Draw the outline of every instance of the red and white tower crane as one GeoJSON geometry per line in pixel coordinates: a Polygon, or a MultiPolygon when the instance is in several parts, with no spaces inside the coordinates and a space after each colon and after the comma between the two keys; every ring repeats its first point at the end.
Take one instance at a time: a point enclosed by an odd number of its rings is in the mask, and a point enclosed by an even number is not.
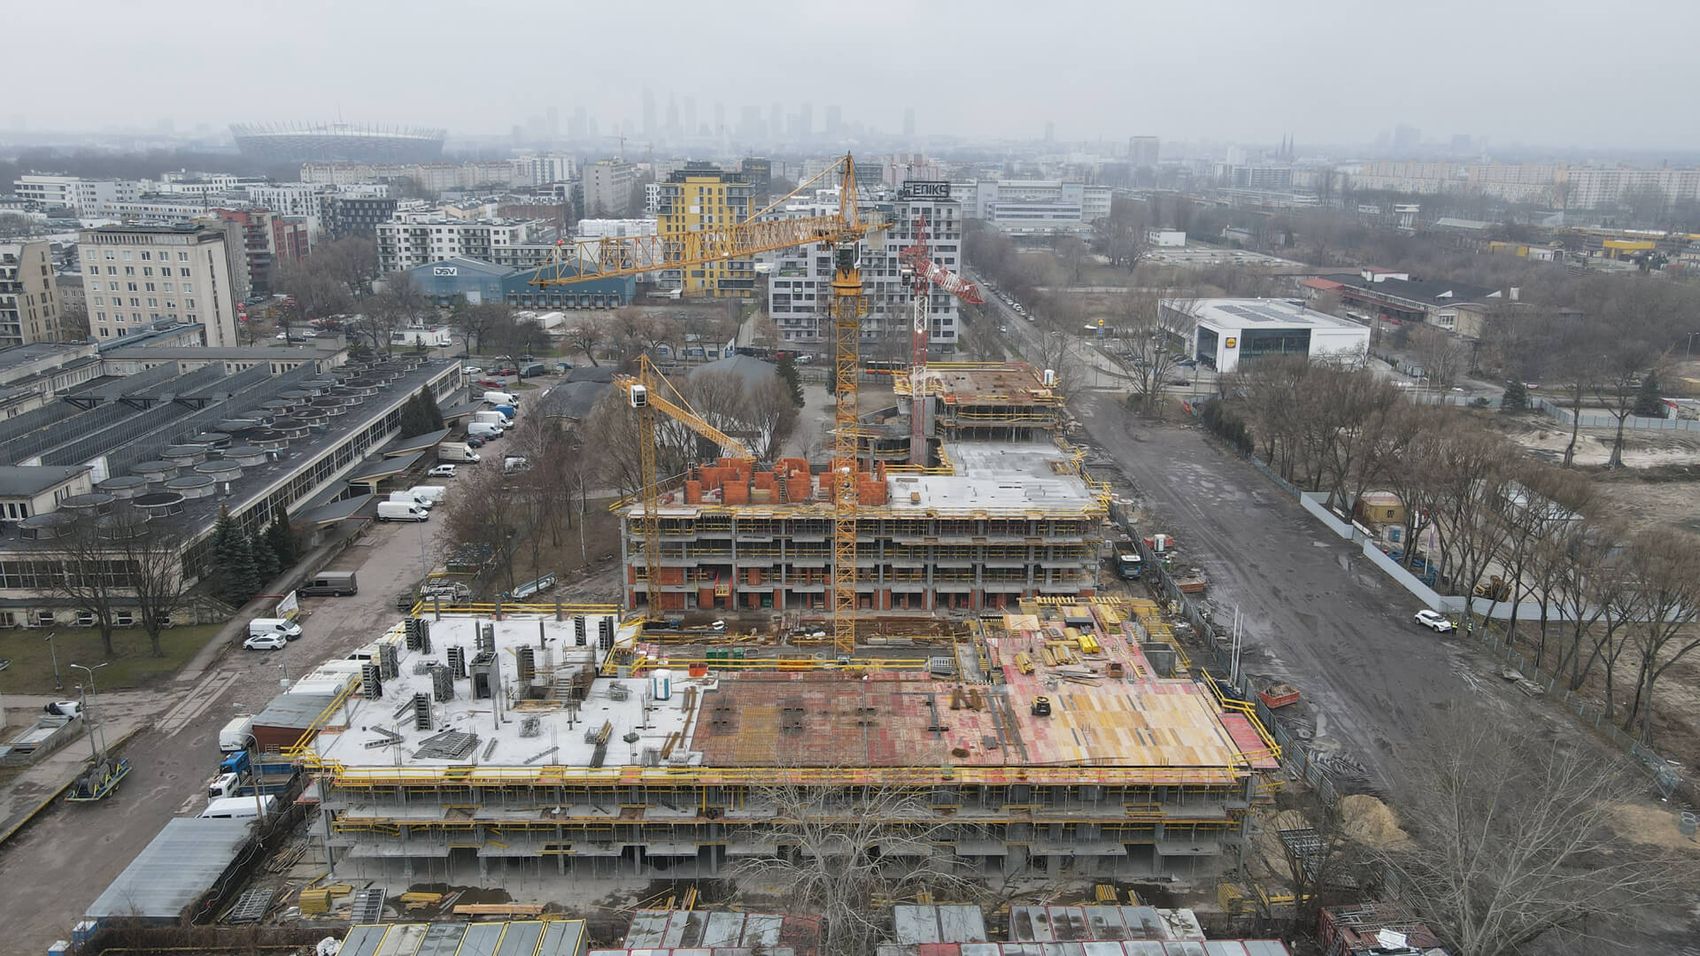
{"type": "Polygon", "coordinates": [[[914,242],[900,252],[901,267],[910,279],[912,296],[912,352],[910,376],[911,394],[911,438],[908,463],[925,466],[929,463],[925,424],[925,373],[930,335],[929,308],[932,290],[936,288],[952,295],[962,301],[978,305],[984,304],[984,297],[974,282],[946,269],[932,258],[926,232],[926,216],[922,214],[916,218],[914,242]]]}

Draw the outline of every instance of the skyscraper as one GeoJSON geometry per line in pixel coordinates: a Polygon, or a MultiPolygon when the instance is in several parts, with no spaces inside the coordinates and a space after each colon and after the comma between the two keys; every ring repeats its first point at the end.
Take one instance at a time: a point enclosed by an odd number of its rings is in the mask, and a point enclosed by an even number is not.
{"type": "Polygon", "coordinates": [[[1132,136],[1129,142],[1129,154],[1130,164],[1136,168],[1149,167],[1154,168],[1158,164],[1160,152],[1160,142],[1157,136],[1132,136]]]}

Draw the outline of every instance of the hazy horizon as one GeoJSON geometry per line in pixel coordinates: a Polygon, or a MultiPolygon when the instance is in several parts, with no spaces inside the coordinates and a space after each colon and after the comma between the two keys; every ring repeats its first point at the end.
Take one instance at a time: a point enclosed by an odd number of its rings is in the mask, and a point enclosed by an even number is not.
{"type": "Polygon", "coordinates": [[[1279,5],[1233,0],[1208,6],[1008,2],[901,4],[880,0],[857,4],[849,21],[827,3],[735,14],[671,0],[645,5],[646,16],[607,6],[484,5],[470,18],[463,3],[333,4],[317,0],[263,9],[193,0],[160,7],[93,0],[68,11],[31,4],[7,12],[15,36],[48,36],[71,27],[70,44],[26,43],[9,50],[13,76],[55,77],[50,95],[14,98],[0,110],[0,125],[18,131],[186,130],[247,122],[336,121],[441,127],[464,137],[504,135],[554,111],[559,130],[580,107],[597,119],[600,134],[643,135],[643,89],[653,89],[658,127],[690,97],[698,124],[714,125],[718,103],[729,132],[749,105],[767,120],[775,103],[788,115],[807,102],[818,135],[833,105],[844,123],[896,134],[913,107],[917,135],[989,140],[1037,140],[1051,123],[1058,141],[1122,140],[1142,133],[1166,140],[1364,144],[1400,124],[1418,128],[1423,141],[1445,142],[1456,133],[1492,143],[1635,151],[1700,149],[1700,127],[1685,122],[1686,91],[1681,83],[1634,82],[1633,63],[1683,63],[1700,21],[1700,5],[1644,4],[1632,16],[1594,4],[1436,0],[1400,14],[1334,0],[1279,5]]]}

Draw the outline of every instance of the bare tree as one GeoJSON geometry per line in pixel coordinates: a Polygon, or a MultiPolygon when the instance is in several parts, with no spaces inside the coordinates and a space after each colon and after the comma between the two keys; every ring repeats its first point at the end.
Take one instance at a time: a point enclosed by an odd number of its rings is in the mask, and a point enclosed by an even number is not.
{"type": "Polygon", "coordinates": [[[1510,735],[1493,722],[1457,720],[1422,735],[1431,744],[1405,756],[1407,786],[1399,802],[1415,845],[1376,849],[1375,856],[1396,881],[1400,899],[1460,956],[1502,956],[1570,938],[1603,940],[1613,924],[1624,925],[1693,889],[1694,862],[1664,851],[1627,846],[1610,831],[1611,817],[1621,802],[1634,799],[1635,789],[1619,766],[1602,761],[1601,756],[1510,735]]]}
{"type": "Polygon", "coordinates": [[[115,655],[113,636],[117,611],[132,604],[127,592],[128,582],[123,563],[113,552],[112,541],[102,534],[98,518],[91,516],[78,516],[64,531],[59,541],[61,556],[52,578],[52,590],[70,600],[76,608],[92,616],[99,632],[105,654],[109,659],[115,655]]]}
{"type": "Polygon", "coordinates": [[[1624,717],[1624,730],[1634,730],[1639,722],[1639,737],[1650,742],[1652,735],[1656,684],[1662,675],[1700,645],[1700,635],[1688,627],[1700,613],[1700,540],[1685,531],[1657,528],[1639,534],[1627,544],[1626,555],[1631,585],[1640,595],[1638,603],[1641,614],[1628,630],[1636,661],[1635,691],[1624,717]]]}
{"type": "Polygon", "coordinates": [[[463,342],[463,351],[469,356],[479,349],[492,330],[511,320],[511,310],[505,302],[483,302],[473,305],[461,300],[451,309],[451,323],[463,342]]]}
{"type": "Polygon", "coordinates": [[[1164,385],[1180,359],[1185,357],[1184,346],[1175,333],[1196,308],[1191,300],[1181,299],[1164,300],[1158,293],[1140,290],[1125,294],[1117,303],[1114,319],[1117,331],[1131,354],[1132,393],[1135,400],[1146,413],[1155,412],[1161,400],[1164,385]],[[1165,307],[1184,318],[1170,319],[1165,318],[1165,307]]]}
{"type": "Polygon", "coordinates": [[[189,540],[175,527],[149,520],[146,514],[126,506],[114,511],[106,523],[106,533],[118,559],[124,563],[138,624],[148,636],[152,656],[163,656],[161,642],[164,629],[174,624],[173,617],[187,606],[193,579],[184,572],[182,560],[189,540]]]}
{"type": "Polygon", "coordinates": [[[499,469],[478,469],[469,481],[460,485],[443,508],[446,529],[453,542],[486,546],[502,566],[508,591],[515,587],[514,557],[524,530],[525,507],[508,486],[508,480],[499,469]]]}
{"type": "Polygon", "coordinates": [[[1430,385],[1438,389],[1449,389],[1456,384],[1464,369],[1467,359],[1465,354],[1450,335],[1438,329],[1427,326],[1418,326],[1410,332],[1410,343],[1423,369],[1425,378],[1430,385]]]}
{"type": "Polygon", "coordinates": [[[1654,371],[1660,360],[1647,342],[1622,337],[1601,357],[1592,384],[1592,393],[1616,423],[1612,445],[1607,464],[1608,469],[1623,467],[1622,455],[1627,418],[1633,414],[1643,380],[1654,371]]]}
{"type": "Polygon", "coordinates": [[[950,898],[965,898],[975,886],[951,854],[937,849],[961,822],[938,813],[929,803],[926,790],[874,785],[847,787],[831,783],[795,783],[752,788],[745,805],[751,828],[777,845],[771,854],[739,858],[732,870],[739,884],[771,887],[783,896],[787,911],[820,914],[825,924],[822,953],[871,955],[882,937],[882,901],[913,898],[922,891],[950,898]]]}
{"type": "Polygon", "coordinates": [[[762,382],[745,395],[747,423],[746,434],[751,451],[758,460],[769,461],[776,457],[797,426],[800,417],[799,410],[787,385],[776,376],[762,382]]]}
{"type": "Polygon", "coordinates": [[[604,314],[592,312],[576,316],[566,330],[567,341],[575,349],[586,357],[592,366],[598,366],[597,351],[607,343],[610,337],[610,322],[604,314]]]}
{"type": "Polygon", "coordinates": [[[86,304],[79,303],[68,306],[61,310],[59,318],[59,340],[66,342],[86,341],[91,335],[88,310],[86,304]]]}

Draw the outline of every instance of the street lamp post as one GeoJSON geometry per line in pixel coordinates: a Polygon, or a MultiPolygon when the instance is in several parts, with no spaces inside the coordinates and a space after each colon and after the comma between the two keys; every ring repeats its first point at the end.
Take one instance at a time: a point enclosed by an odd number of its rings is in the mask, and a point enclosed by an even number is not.
{"type": "Polygon", "coordinates": [[[53,642],[57,632],[51,631],[43,638],[49,645],[55,683],[55,691],[64,690],[56,654],[56,646],[53,642]]]}
{"type": "Polygon", "coordinates": [[[1700,335],[1700,331],[1694,331],[1686,334],[1687,338],[1685,352],[1685,357],[1692,358],[1692,343],[1693,339],[1696,335],[1700,335]]]}
{"type": "Polygon", "coordinates": [[[244,749],[249,753],[250,759],[249,774],[254,786],[257,818],[256,831],[262,826],[266,816],[265,811],[259,769],[260,750],[256,736],[251,731],[245,735],[244,749]],[[247,751],[248,743],[252,743],[252,749],[247,751]]]}
{"type": "Polygon", "coordinates": [[[74,663],[69,667],[82,670],[88,674],[89,684],[87,696],[84,700],[83,715],[91,746],[91,755],[97,762],[105,751],[104,732],[100,736],[100,743],[97,750],[95,730],[95,710],[98,700],[95,671],[107,665],[111,662],[103,662],[92,667],[74,663]]]}

